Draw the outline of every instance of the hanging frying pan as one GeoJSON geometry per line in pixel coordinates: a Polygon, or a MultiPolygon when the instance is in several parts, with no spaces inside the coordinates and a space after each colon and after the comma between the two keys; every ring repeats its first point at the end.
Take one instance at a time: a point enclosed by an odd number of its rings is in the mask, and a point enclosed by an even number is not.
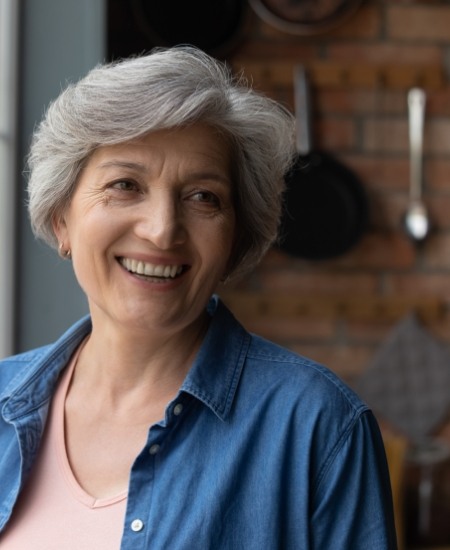
{"type": "Polygon", "coordinates": [[[289,33],[299,35],[310,35],[322,33],[332,29],[340,24],[356,11],[362,0],[249,0],[252,7],[259,17],[266,22],[279,30],[289,33]]]}
{"type": "Polygon", "coordinates": [[[361,183],[354,173],[330,154],[322,151],[312,149],[310,123],[311,112],[309,88],[305,69],[297,66],[294,76],[295,106],[297,121],[297,158],[293,168],[286,176],[286,188],[280,235],[280,249],[291,255],[310,260],[320,260],[332,258],[342,255],[351,249],[360,239],[368,224],[369,208],[367,196],[361,183]]]}
{"type": "Polygon", "coordinates": [[[183,44],[188,44],[196,46],[216,57],[224,57],[234,50],[243,38],[248,20],[248,6],[246,0],[222,0],[216,3],[209,0],[131,0],[132,11],[137,23],[151,45],[167,47],[183,44]]]}

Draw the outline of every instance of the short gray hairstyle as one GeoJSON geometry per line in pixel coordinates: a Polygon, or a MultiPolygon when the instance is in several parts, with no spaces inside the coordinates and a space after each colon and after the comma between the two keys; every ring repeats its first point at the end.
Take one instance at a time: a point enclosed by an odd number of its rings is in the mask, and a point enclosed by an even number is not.
{"type": "Polygon", "coordinates": [[[34,134],[29,155],[28,209],[34,234],[53,247],[58,247],[51,223],[70,203],[81,169],[96,148],[129,141],[154,131],[187,126],[199,122],[209,125],[226,136],[231,145],[233,170],[234,200],[238,234],[231,253],[228,277],[251,270],[276,240],[281,213],[284,176],[293,163],[295,142],[295,120],[289,110],[270,98],[253,90],[241,75],[234,75],[228,66],[192,46],[178,46],[166,49],[158,48],[147,54],[97,66],[78,82],[69,85],[50,106],[34,134]]]}

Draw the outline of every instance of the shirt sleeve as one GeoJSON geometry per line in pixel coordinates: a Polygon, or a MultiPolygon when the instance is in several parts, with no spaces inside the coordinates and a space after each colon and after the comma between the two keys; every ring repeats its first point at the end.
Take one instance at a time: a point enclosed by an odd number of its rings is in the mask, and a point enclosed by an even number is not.
{"type": "Polygon", "coordinates": [[[395,550],[397,546],[393,515],[392,497],[387,462],[381,435],[377,424],[371,412],[367,411],[359,416],[335,447],[332,454],[327,460],[313,496],[312,507],[312,549],[317,550],[332,548],[334,550],[395,550]]]}

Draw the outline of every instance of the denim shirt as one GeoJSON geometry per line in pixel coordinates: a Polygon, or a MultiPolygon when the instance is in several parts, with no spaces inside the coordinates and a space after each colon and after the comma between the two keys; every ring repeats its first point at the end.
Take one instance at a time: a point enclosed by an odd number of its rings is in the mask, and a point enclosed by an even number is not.
{"type": "MultiPolygon", "coordinates": [[[[149,429],[147,443],[132,466],[121,550],[309,550],[380,550],[396,548],[391,497],[387,466],[379,430],[372,414],[354,393],[326,368],[245,331],[216,296],[208,306],[211,316],[211,324],[201,348],[176,398],[167,406],[164,419],[149,429]]],[[[91,329],[90,318],[84,318],[67,331],[55,344],[6,359],[0,365],[0,530],[7,523],[20,490],[36,457],[50,402],[60,375],[75,349],[91,329]]]]}

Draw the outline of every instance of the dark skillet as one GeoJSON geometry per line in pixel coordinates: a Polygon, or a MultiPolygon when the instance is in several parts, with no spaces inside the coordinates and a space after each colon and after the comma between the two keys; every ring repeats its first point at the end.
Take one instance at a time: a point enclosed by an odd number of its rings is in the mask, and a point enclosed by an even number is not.
{"type": "Polygon", "coordinates": [[[216,2],[209,0],[131,0],[131,5],[136,22],[147,38],[150,46],[161,46],[165,47],[186,44],[197,46],[206,52],[217,57],[223,57],[230,53],[242,40],[248,16],[248,6],[246,0],[223,0],[216,2]]]}
{"type": "Polygon", "coordinates": [[[294,167],[286,177],[286,189],[279,247],[284,251],[293,256],[311,260],[322,260],[336,257],[345,254],[358,242],[367,227],[369,212],[368,200],[362,184],[353,172],[331,155],[322,151],[312,150],[311,145],[310,119],[311,113],[309,91],[306,73],[304,67],[297,67],[294,75],[295,93],[295,105],[297,121],[297,147],[298,155],[294,167]]]}

